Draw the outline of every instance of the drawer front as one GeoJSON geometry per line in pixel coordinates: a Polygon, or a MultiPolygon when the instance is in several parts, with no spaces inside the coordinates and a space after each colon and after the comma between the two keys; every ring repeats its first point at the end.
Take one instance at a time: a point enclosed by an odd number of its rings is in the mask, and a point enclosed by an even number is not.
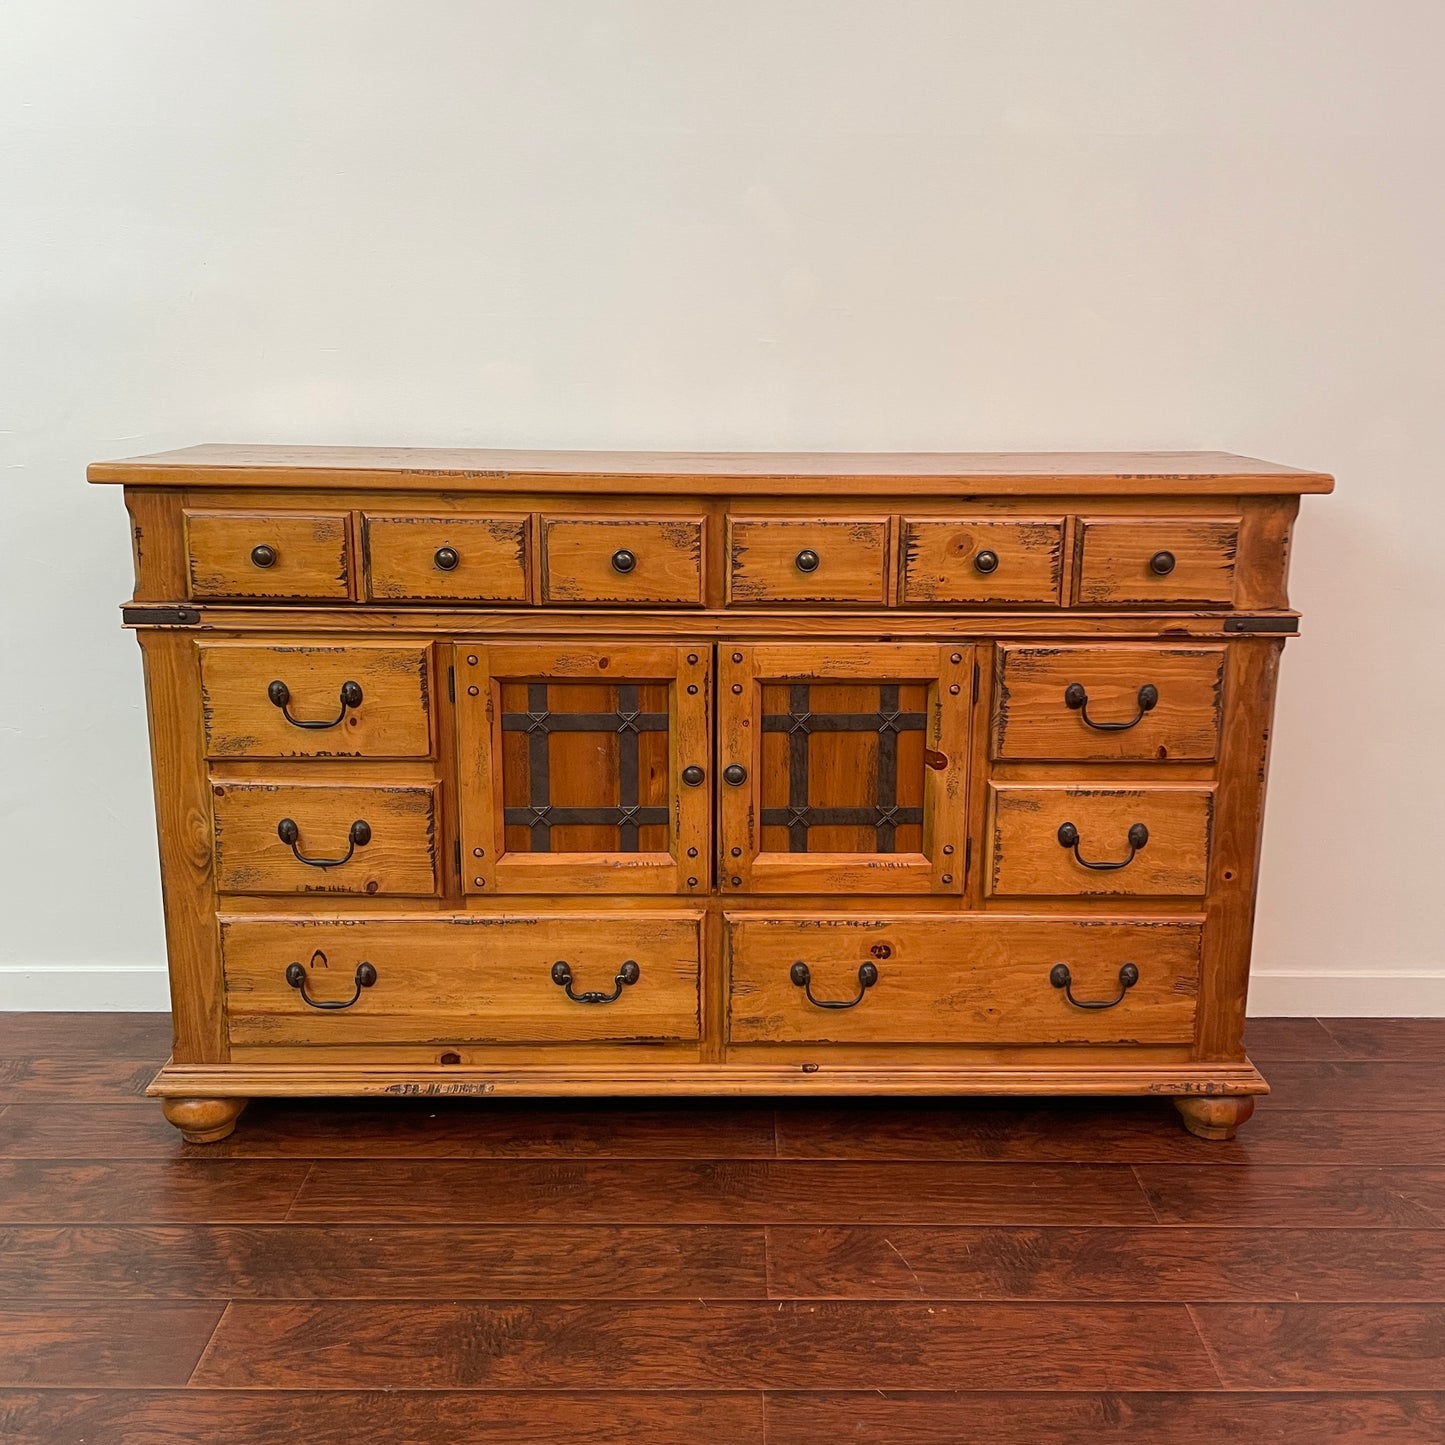
{"type": "Polygon", "coordinates": [[[366,514],[365,523],[370,597],[374,600],[459,600],[525,602],[528,596],[526,567],[528,523],[527,517],[457,517],[366,514]]]}
{"type": "Polygon", "coordinates": [[[1079,522],[1078,604],[1088,606],[1203,604],[1225,606],[1232,605],[1239,519],[1083,519],[1079,522]]]}
{"type": "Polygon", "coordinates": [[[352,596],[348,512],[225,513],[186,511],[185,520],[190,595],[195,598],[299,598],[347,600],[352,596]]]}
{"type": "Polygon", "coordinates": [[[901,602],[906,605],[1021,603],[1059,605],[1063,566],[1063,518],[1012,521],[904,518],[900,552],[902,560],[901,602]]]}
{"type": "Polygon", "coordinates": [[[729,600],[731,604],[754,605],[800,602],[887,604],[888,523],[881,519],[796,520],[768,518],[733,518],[729,520],[729,600]]]}
{"type": "Polygon", "coordinates": [[[789,1043],[928,1044],[1180,1043],[1192,1040],[1199,980],[1201,926],[1196,920],[1082,920],[943,915],[810,919],[739,914],[727,916],[730,963],[730,1039],[737,1044],[789,1043]],[[1078,1007],[1117,999],[1111,1008],[1078,1007]],[[1067,986],[1056,971],[1061,963],[1068,971],[1067,986]],[[825,1007],[858,999],[850,1008],[825,1007]]]}
{"type": "Polygon", "coordinates": [[[992,845],[989,890],[994,896],[1073,896],[1096,895],[1195,897],[1205,894],[1212,823],[1213,788],[1209,785],[1170,787],[1138,786],[1044,786],[993,784],[990,791],[992,845]]]}
{"type": "Polygon", "coordinates": [[[353,757],[398,758],[430,756],[428,655],[425,647],[357,644],[342,646],[256,646],[211,644],[200,647],[200,669],[207,756],[219,758],[353,757]]]}
{"type": "Polygon", "coordinates": [[[542,600],[549,603],[636,604],[650,603],[697,606],[703,603],[702,565],[704,524],[702,518],[621,518],[617,519],[545,518],[542,525],[543,578],[542,600]]]}
{"type": "Polygon", "coordinates": [[[239,1045],[484,1042],[543,1044],[617,1040],[696,1040],[699,1036],[699,913],[638,917],[563,915],[500,918],[471,914],[313,920],[222,918],[221,939],[230,1040],[239,1045]],[[609,1002],[574,1001],[574,995],[618,995],[609,1002]],[[331,1010],[314,1006],[327,1003],[348,1004],[331,1010]]]}
{"type": "Polygon", "coordinates": [[[435,785],[356,785],[212,781],[217,888],[224,893],[259,894],[299,892],[350,893],[369,895],[434,895],[437,889],[435,785]]]}
{"type": "Polygon", "coordinates": [[[1178,648],[1137,645],[1065,646],[1000,646],[997,651],[997,685],[993,718],[993,756],[1001,760],[1163,760],[1208,761],[1217,756],[1226,650],[1223,646],[1178,648]]]}

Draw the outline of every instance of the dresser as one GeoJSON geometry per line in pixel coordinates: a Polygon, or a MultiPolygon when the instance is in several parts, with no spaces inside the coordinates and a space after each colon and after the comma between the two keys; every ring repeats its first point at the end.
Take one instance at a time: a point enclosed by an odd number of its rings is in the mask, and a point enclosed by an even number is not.
{"type": "Polygon", "coordinates": [[[137,582],[121,613],[144,657],[174,1027],[174,1052],[150,1089],[189,1141],[221,1140],[254,1096],[1051,1095],[1169,1095],[1196,1136],[1229,1139],[1268,1087],[1241,1047],[1276,670],[1298,623],[1285,587],[1299,496],[1331,490],[1329,475],[1223,454],[767,454],[546,452],[209,445],[91,466],[91,481],[124,485],[137,582]]]}

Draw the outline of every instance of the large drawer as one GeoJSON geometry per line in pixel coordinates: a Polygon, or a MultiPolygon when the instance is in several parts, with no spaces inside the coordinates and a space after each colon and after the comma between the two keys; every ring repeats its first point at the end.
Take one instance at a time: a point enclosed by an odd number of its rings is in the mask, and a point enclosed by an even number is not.
{"type": "Polygon", "coordinates": [[[538,1044],[617,1040],[660,1042],[699,1038],[699,913],[658,913],[641,916],[546,915],[506,917],[428,914],[321,919],[226,917],[220,921],[229,1037],[235,1045],[494,1042],[538,1044]]]}
{"type": "Polygon", "coordinates": [[[207,756],[217,758],[356,757],[382,758],[426,757],[431,753],[428,660],[426,647],[363,644],[255,646],[218,643],[200,646],[200,668],[207,756]]]}
{"type": "Polygon", "coordinates": [[[184,519],[190,595],[197,599],[224,598],[348,600],[351,596],[350,527],[347,512],[259,512],[231,513],[187,511],[184,519]]]}
{"type": "Polygon", "coordinates": [[[1213,811],[1213,786],[1067,785],[992,784],[989,813],[992,837],[988,890],[994,896],[1084,896],[1091,895],[1199,897],[1205,893],[1213,811]]]}
{"type": "Polygon", "coordinates": [[[1222,646],[1173,647],[1124,644],[1094,645],[1000,645],[997,651],[997,673],[993,723],[993,756],[1001,760],[1073,761],[1136,760],[1210,761],[1217,755],[1226,651],[1222,646]]]}
{"type": "Polygon", "coordinates": [[[957,914],[819,918],[734,914],[726,916],[730,958],[730,1039],[737,1044],[786,1043],[933,1044],[1180,1043],[1192,1040],[1199,980],[1202,925],[1196,920],[1049,919],[957,914]]]}
{"type": "Polygon", "coordinates": [[[271,783],[212,780],[216,885],[222,893],[263,894],[292,892],[422,896],[436,894],[436,785],[430,784],[271,783]]]}

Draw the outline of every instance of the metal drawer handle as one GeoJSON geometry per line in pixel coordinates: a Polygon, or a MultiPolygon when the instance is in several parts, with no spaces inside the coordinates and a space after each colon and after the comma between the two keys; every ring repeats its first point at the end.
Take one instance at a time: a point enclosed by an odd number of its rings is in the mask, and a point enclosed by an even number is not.
{"type": "Polygon", "coordinates": [[[1176,563],[1175,555],[1171,552],[1166,550],[1161,550],[1152,556],[1149,563],[1150,569],[1157,576],[1167,576],[1175,569],[1176,563]]]}
{"type": "Polygon", "coordinates": [[[974,559],[974,566],[977,572],[984,575],[990,574],[997,570],[1000,564],[1000,559],[996,551],[985,549],[977,553],[974,559]]]}
{"type": "Polygon", "coordinates": [[[1127,857],[1119,861],[1095,862],[1083,859],[1079,853],[1080,834],[1073,822],[1064,822],[1059,827],[1057,837],[1059,844],[1072,850],[1077,861],[1086,868],[1096,871],[1114,871],[1127,867],[1147,844],[1149,839],[1149,830],[1141,821],[1131,825],[1127,834],[1130,850],[1127,857]]]}
{"type": "Polygon", "coordinates": [[[253,565],[263,569],[272,567],[278,559],[278,554],[275,548],[266,544],[259,544],[251,549],[250,558],[253,565]]]}
{"type": "MultiPolygon", "coordinates": [[[[306,991],[307,968],[299,962],[292,962],[285,970],[285,979],[288,984],[299,991],[304,1002],[312,1008],[331,1011],[349,1008],[359,1000],[362,990],[372,987],[377,981],[377,969],[367,961],[358,964],[355,975],[355,991],[350,999],[342,1001],[323,1001],[312,998],[306,991]]],[[[325,961],[323,953],[320,958],[325,961]]]]}
{"type": "Polygon", "coordinates": [[[625,549],[619,549],[612,554],[611,565],[614,571],[620,574],[628,574],[635,570],[637,563],[636,555],[632,551],[625,549]]]}
{"type": "Polygon", "coordinates": [[[453,548],[446,546],[442,546],[435,551],[433,560],[435,566],[438,570],[449,571],[454,570],[458,567],[460,559],[457,551],[453,548]]]}
{"type": "Polygon", "coordinates": [[[573,975],[570,966],[564,961],[559,961],[554,964],[551,971],[552,982],[565,990],[567,997],[574,1002],[585,1004],[607,1004],[617,1000],[625,987],[635,984],[640,979],[640,969],[636,961],[628,960],[622,964],[614,980],[614,991],[610,994],[597,991],[574,992],[572,986],[573,975]]]}
{"type": "Polygon", "coordinates": [[[1124,963],[1119,970],[1120,992],[1116,998],[1108,1000],[1081,1000],[1074,997],[1071,990],[1071,973],[1067,964],[1059,963],[1050,970],[1049,981],[1054,988],[1064,990],[1068,1002],[1076,1008],[1088,1010],[1099,1010],[1111,1008],[1122,1002],[1128,990],[1139,982],[1139,970],[1134,963],[1124,963]]]}
{"type": "Polygon", "coordinates": [[[336,867],[349,862],[357,848],[366,846],[371,840],[373,831],[365,820],[354,821],[348,832],[349,846],[345,856],[330,859],[316,858],[302,854],[299,849],[299,827],[291,818],[282,818],[278,824],[277,835],[283,843],[289,845],[297,860],[309,866],[324,868],[336,867]]]}
{"type": "Polygon", "coordinates": [[[361,686],[353,680],[342,683],[339,694],[340,711],[336,718],[329,720],[305,720],[296,718],[289,711],[290,692],[286,682],[274,679],[268,686],[267,693],[270,702],[280,709],[288,722],[299,728],[324,730],[338,726],[345,718],[348,710],[359,707],[364,699],[361,686]]]}
{"type": "Polygon", "coordinates": [[[1137,726],[1149,712],[1157,706],[1159,695],[1156,685],[1146,683],[1140,687],[1137,694],[1138,713],[1133,719],[1121,722],[1102,722],[1093,720],[1087,712],[1088,696],[1083,685],[1076,682],[1068,685],[1063,698],[1067,707],[1080,712],[1082,721],[1091,729],[1103,732],[1125,731],[1137,726]]]}
{"type": "Polygon", "coordinates": [[[878,982],[879,974],[877,966],[869,961],[860,964],[857,973],[859,992],[855,998],[841,1001],[817,999],[811,992],[809,966],[799,960],[792,965],[789,976],[791,984],[803,989],[809,1002],[819,1008],[834,1010],[850,1009],[862,1002],[866,992],[878,982]]]}
{"type": "Polygon", "coordinates": [[[820,564],[820,558],[818,553],[811,549],[805,549],[798,552],[795,559],[795,566],[800,573],[811,573],[817,570],[820,564]]]}

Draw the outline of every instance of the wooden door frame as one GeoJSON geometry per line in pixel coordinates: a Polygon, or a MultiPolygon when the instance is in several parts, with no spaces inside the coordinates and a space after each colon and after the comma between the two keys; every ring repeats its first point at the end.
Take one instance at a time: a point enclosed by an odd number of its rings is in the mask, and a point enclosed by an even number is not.
{"type": "Polygon", "coordinates": [[[454,646],[460,825],[463,893],[478,897],[524,894],[676,894],[702,897],[710,891],[711,787],[684,785],[680,774],[691,764],[708,770],[711,647],[591,640],[574,644],[538,644],[505,642],[458,642],[454,646]],[[669,793],[669,849],[665,852],[510,853],[504,848],[501,684],[505,680],[665,683],[668,687],[669,793]]]}
{"type": "Polygon", "coordinates": [[[840,641],[835,643],[719,643],[719,868],[722,894],[765,893],[927,893],[959,896],[964,888],[970,725],[974,647],[968,643],[944,644],[840,641]],[[910,854],[760,854],[761,828],[759,795],[763,730],[761,700],[763,684],[782,682],[876,682],[919,682],[927,685],[925,748],[944,759],[942,766],[924,768],[923,852],[910,854]],[[747,768],[747,779],[740,787],[727,784],[725,769],[736,764],[747,768]]]}

